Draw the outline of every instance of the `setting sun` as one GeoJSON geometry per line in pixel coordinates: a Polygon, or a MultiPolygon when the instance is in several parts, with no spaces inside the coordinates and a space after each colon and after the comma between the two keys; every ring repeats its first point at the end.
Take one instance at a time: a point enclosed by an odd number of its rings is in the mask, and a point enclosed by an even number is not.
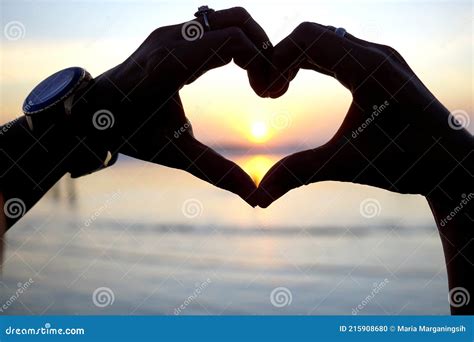
{"type": "Polygon", "coordinates": [[[279,158],[275,156],[265,155],[255,155],[250,157],[246,157],[238,160],[239,165],[245,170],[251,177],[257,186],[267,172],[274,164],[279,158]]]}
{"type": "Polygon", "coordinates": [[[253,141],[258,142],[262,142],[268,140],[268,129],[267,125],[263,122],[261,121],[257,121],[259,122],[254,122],[251,127],[251,136],[253,141]]]}

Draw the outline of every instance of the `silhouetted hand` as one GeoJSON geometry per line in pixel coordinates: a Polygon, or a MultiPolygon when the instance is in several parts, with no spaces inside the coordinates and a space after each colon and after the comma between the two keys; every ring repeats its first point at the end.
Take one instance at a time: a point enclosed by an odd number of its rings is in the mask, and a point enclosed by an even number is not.
{"type": "MultiPolygon", "coordinates": [[[[468,299],[474,295],[474,280],[472,273],[474,262],[474,232],[473,228],[474,208],[474,139],[421,82],[397,51],[390,47],[361,40],[348,34],[341,38],[334,28],[312,23],[303,23],[274,48],[273,64],[277,67],[276,75],[295,75],[299,68],[311,69],[334,77],[352,93],[353,100],[341,126],[332,139],[321,147],[293,154],[280,160],[268,171],[259,186],[259,206],[266,207],[291,189],[314,182],[329,180],[366,184],[401,193],[421,194],[426,196],[438,227],[444,251],[449,283],[449,300],[452,314],[474,314],[474,301],[468,299]]],[[[272,89],[270,96],[275,97],[284,94],[288,85],[283,83],[281,88],[272,89]]],[[[466,115],[464,123],[470,121],[466,115]]]]}
{"type": "MultiPolygon", "coordinates": [[[[397,192],[428,195],[444,181],[447,192],[461,194],[472,181],[473,163],[468,164],[468,156],[473,148],[473,138],[463,127],[456,127],[456,121],[445,108],[422,83],[397,51],[390,47],[361,40],[349,34],[342,37],[336,34],[334,27],[327,27],[314,23],[304,22],[274,48],[273,63],[280,72],[296,74],[298,68],[311,69],[334,77],[352,93],[353,100],[343,123],[332,139],[321,147],[297,153],[284,158],[270,169],[259,185],[262,192],[261,206],[266,207],[291,189],[314,182],[328,180],[352,182],[371,185],[397,192]],[[447,177],[451,174],[460,177],[447,177]]],[[[270,94],[273,98],[281,95],[288,89],[286,85],[270,94]]]]}
{"type": "MultiPolygon", "coordinates": [[[[96,80],[97,85],[84,95],[85,102],[77,106],[79,112],[83,108],[106,109],[112,113],[114,125],[101,134],[109,134],[113,144],[113,150],[140,159],[171,167],[185,170],[202,179],[222,188],[236,193],[253,206],[257,204],[252,195],[257,188],[251,179],[239,166],[223,157],[195,138],[179,96],[179,91],[183,86],[192,82],[207,71],[224,65],[233,60],[238,65],[248,71],[249,81],[255,92],[261,96],[266,96],[267,78],[269,63],[263,53],[270,56],[272,48],[264,31],[243,8],[232,8],[208,14],[211,31],[206,31],[202,18],[182,24],[159,28],[153,32],[133,54],[123,63],[101,75],[96,80]]],[[[89,130],[93,132],[92,122],[88,122],[89,130]]]]}

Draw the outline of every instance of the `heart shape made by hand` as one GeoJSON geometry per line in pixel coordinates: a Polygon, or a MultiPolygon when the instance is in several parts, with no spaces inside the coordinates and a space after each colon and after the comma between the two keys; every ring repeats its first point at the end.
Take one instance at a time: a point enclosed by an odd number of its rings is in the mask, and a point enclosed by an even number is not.
{"type": "MultiPolygon", "coordinates": [[[[106,81],[113,80],[132,103],[120,106],[119,112],[133,112],[135,115],[121,115],[121,122],[117,127],[121,136],[115,150],[135,157],[168,166],[183,169],[217,186],[236,193],[252,205],[266,207],[291,189],[302,185],[324,180],[346,181],[371,185],[398,192],[424,194],[430,191],[452,165],[450,158],[440,145],[433,146],[433,137],[445,136],[449,140],[456,141],[459,132],[449,128],[449,114],[417,77],[399,53],[391,47],[361,40],[340,29],[309,22],[302,23],[287,37],[273,48],[263,30],[241,7],[208,14],[213,30],[204,32],[195,39],[187,37],[184,28],[188,23],[157,29],[125,63],[126,71],[118,72],[114,69],[105,74],[106,81]],[[287,156],[275,164],[265,176],[257,189],[250,177],[238,166],[195,139],[191,126],[185,115],[178,90],[193,81],[208,70],[228,63],[232,60],[248,72],[250,84],[258,96],[275,98],[283,95],[300,68],[312,70],[334,77],[352,93],[353,99],[341,127],[329,142],[317,148],[287,156]],[[183,133],[177,140],[173,136],[177,130],[183,133]],[[123,72],[134,76],[123,81],[123,72]],[[427,114],[431,119],[430,123],[425,120],[427,114]]],[[[191,22],[204,26],[202,17],[191,22]]]]}
{"type": "MultiPolygon", "coordinates": [[[[151,162],[184,170],[219,187],[236,193],[251,205],[266,207],[293,188],[318,181],[331,180],[361,183],[403,193],[427,194],[440,182],[458,160],[464,160],[471,148],[471,144],[458,144],[459,140],[471,141],[469,135],[420,81],[399,53],[391,47],[358,39],[341,29],[308,22],[302,23],[287,37],[273,47],[264,31],[242,7],[213,12],[186,23],[156,29],[127,60],[94,79],[94,85],[77,96],[72,115],[75,134],[100,141],[114,154],[120,153],[151,162]],[[268,172],[257,187],[250,177],[240,167],[197,140],[182,105],[179,90],[209,70],[225,65],[232,61],[247,71],[251,86],[258,96],[276,98],[283,95],[300,68],[312,70],[334,77],[352,93],[353,99],[342,125],[330,141],[322,146],[288,156],[277,162],[268,172]],[[94,121],[101,118],[96,113],[111,113],[115,124],[105,130],[94,121]],[[446,142],[443,146],[432,143],[442,138],[446,142]]],[[[26,193],[17,195],[28,197],[26,193]]]]}
{"type": "MultiPolygon", "coordinates": [[[[291,189],[314,182],[329,180],[362,183],[402,193],[422,194],[427,197],[436,216],[452,214],[452,208],[472,193],[473,137],[464,127],[469,123],[469,115],[461,111],[450,113],[429,91],[398,52],[391,47],[358,39],[341,29],[308,22],[302,23],[287,37],[274,47],[261,27],[241,7],[206,13],[193,21],[156,29],[127,60],[96,78],[92,86],[78,93],[71,117],[56,124],[48,135],[49,139],[29,133],[25,118],[7,132],[19,143],[15,146],[3,144],[0,150],[8,152],[16,150],[18,158],[10,158],[6,161],[8,170],[0,183],[0,203],[21,198],[22,216],[60,178],[68,171],[67,160],[79,159],[74,153],[75,145],[83,143],[85,138],[101,142],[103,148],[115,154],[122,153],[147,161],[185,170],[206,181],[237,194],[253,206],[267,207],[291,189]],[[258,187],[240,167],[197,140],[186,117],[178,91],[207,71],[233,61],[247,71],[251,87],[259,96],[275,98],[283,95],[301,67],[334,77],[352,93],[352,102],[342,124],[330,141],[319,147],[290,155],[277,162],[263,178],[258,187]],[[99,118],[98,112],[112,114],[112,123],[106,130],[94,120],[99,118]],[[39,177],[40,189],[37,182],[32,190],[31,175],[39,177]],[[21,158],[21,172],[17,172],[21,158]]],[[[472,288],[472,281],[465,271],[473,266],[467,246],[473,240],[471,223],[465,219],[472,208],[472,202],[450,224],[451,229],[441,231],[451,289],[472,288]]],[[[453,312],[472,314],[472,305],[452,306],[453,312]]],[[[11,227],[21,215],[10,216],[0,226],[11,227]]]]}

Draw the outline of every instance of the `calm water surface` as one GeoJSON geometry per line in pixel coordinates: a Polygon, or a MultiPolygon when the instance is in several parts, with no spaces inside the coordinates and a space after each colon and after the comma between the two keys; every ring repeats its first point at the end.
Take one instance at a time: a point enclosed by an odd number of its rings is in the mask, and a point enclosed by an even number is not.
{"type": "MultiPolygon", "coordinates": [[[[252,209],[233,194],[217,189],[181,171],[122,159],[114,168],[71,182],[65,180],[18,223],[7,235],[2,278],[0,285],[0,304],[7,303],[7,309],[0,314],[319,314],[351,314],[360,305],[357,314],[449,314],[446,273],[438,234],[426,203],[422,197],[399,195],[363,186],[329,182],[312,185],[293,191],[267,209],[252,209]],[[26,281],[31,284],[17,297],[19,287],[25,287],[26,281]]],[[[231,156],[258,181],[279,156],[231,156]]]]}

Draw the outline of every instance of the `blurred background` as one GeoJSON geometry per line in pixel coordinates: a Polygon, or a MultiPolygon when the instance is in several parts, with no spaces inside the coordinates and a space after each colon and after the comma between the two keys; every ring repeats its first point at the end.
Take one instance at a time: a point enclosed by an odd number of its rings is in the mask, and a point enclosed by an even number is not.
{"type": "MultiPolygon", "coordinates": [[[[219,190],[183,172],[122,157],[113,168],[76,180],[65,178],[7,234],[0,286],[0,314],[414,314],[449,314],[448,291],[444,260],[437,230],[426,201],[420,196],[401,195],[360,185],[325,182],[294,190],[265,210],[251,208],[233,194],[219,190]]],[[[2,124],[20,115],[22,101],[34,85],[53,72],[72,65],[83,66],[95,76],[125,60],[156,27],[188,21],[201,3],[194,1],[1,1],[0,120],[2,124]]],[[[215,10],[243,5],[262,26],[275,45],[301,22],[307,20],[345,28],[356,36],[395,47],[429,88],[451,110],[462,114],[470,133],[473,129],[473,4],[469,1],[309,1],[217,1],[207,4],[215,10]]],[[[335,133],[351,100],[349,92],[331,78],[302,70],[285,96],[277,100],[259,99],[250,89],[245,73],[232,64],[206,74],[180,92],[196,136],[242,166],[257,182],[276,160],[288,153],[321,145],[335,133]]]]}

